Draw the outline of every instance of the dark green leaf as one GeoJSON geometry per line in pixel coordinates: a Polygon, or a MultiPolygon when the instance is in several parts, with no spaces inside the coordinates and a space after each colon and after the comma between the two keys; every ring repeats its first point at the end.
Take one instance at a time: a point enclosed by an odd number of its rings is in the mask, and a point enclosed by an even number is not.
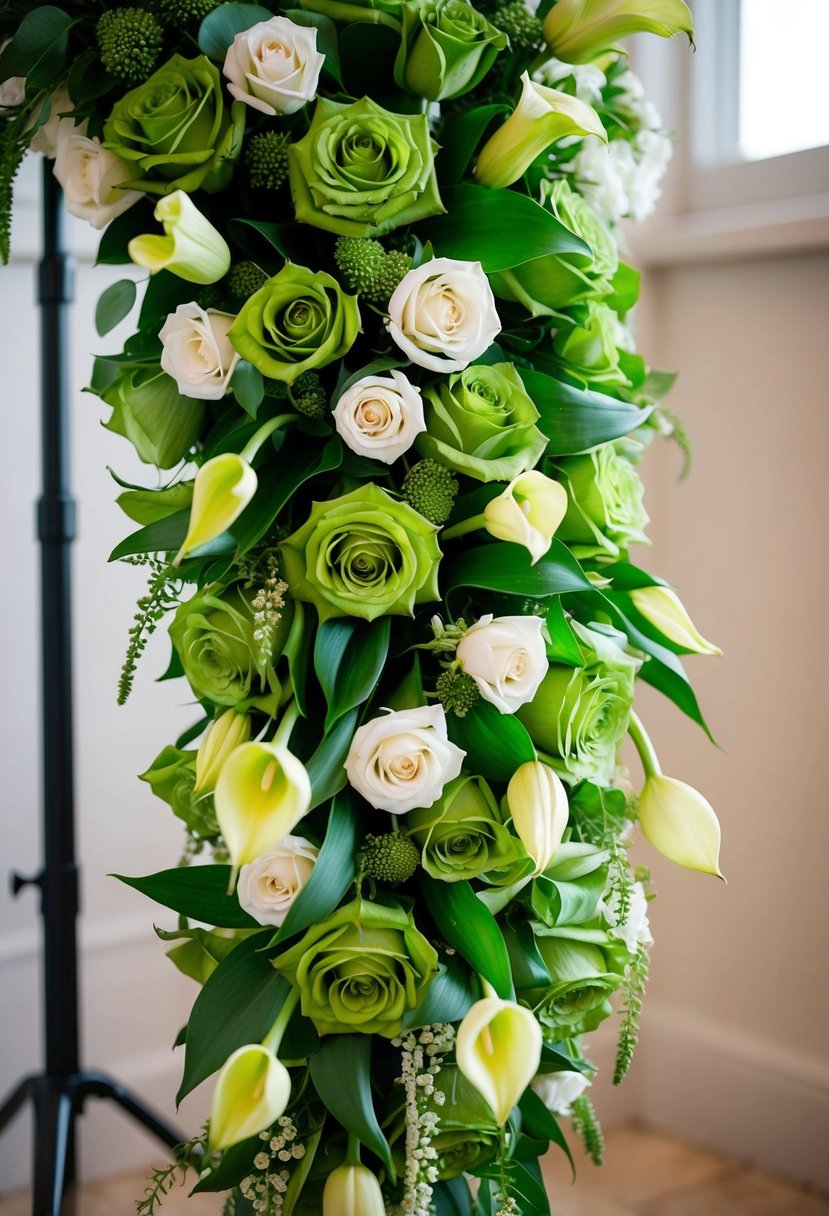
{"type": "Polygon", "coordinates": [[[107,287],[100,297],[96,306],[95,319],[96,330],[99,336],[104,336],[123,320],[129,314],[135,303],[137,290],[135,281],[131,279],[124,279],[116,282],[107,287]]]}
{"type": "Polygon", "coordinates": [[[570,1164],[574,1181],[576,1176],[575,1164],[567,1142],[556,1118],[548,1109],[538,1094],[530,1088],[526,1090],[518,1105],[522,1116],[522,1125],[528,1134],[536,1138],[549,1141],[557,1145],[565,1154],[570,1164]]]}
{"type": "Polygon", "coordinates": [[[372,1039],[369,1035],[355,1034],[351,1035],[335,1035],[325,1038],[320,1048],[309,1060],[311,1078],[318,1095],[328,1110],[338,1122],[381,1160],[393,1180],[397,1176],[389,1145],[379,1125],[374,1109],[371,1091],[371,1059],[372,1039]]]}
{"type": "Polygon", "coordinates": [[[506,922],[502,930],[509,956],[514,983],[517,989],[548,988],[551,982],[550,974],[540,954],[529,921],[522,919],[506,922]]]}
{"type": "Polygon", "coordinates": [[[591,254],[589,246],[557,220],[552,214],[532,199],[513,190],[492,190],[470,183],[461,183],[442,192],[448,215],[426,222],[421,228],[422,237],[432,242],[437,255],[464,260],[479,261],[488,274],[509,269],[528,261],[551,254],[581,254],[589,258],[591,254]]]}
{"type": "Polygon", "coordinates": [[[439,1023],[459,1021],[479,998],[479,985],[458,955],[449,955],[441,962],[439,974],[432,980],[421,1004],[405,1016],[404,1023],[405,1028],[413,1028],[439,1023]]]}
{"type": "Polygon", "coordinates": [[[279,464],[270,464],[259,471],[259,487],[252,501],[234,524],[232,531],[241,553],[245,552],[262,539],[282,509],[302,484],[314,476],[337,468],[342,460],[342,444],[338,437],[332,437],[322,446],[317,442],[311,443],[305,442],[281,453],[279,464]]]}
{"type": "Polygon", "coordinates": [[[186,535],[189,522],[190,512],[188,508],[146,526],[129,535],[115,547],[108,560],[113,561],[128,555],[177,551],[183,542],[186,535]]]}
{"type": "Polygon", "coordinates": [[[269,20],[274,14],[261,6],[239,3],[224,3],[207,15],[202,22],[199,30],[198,41],[199,49],[210,58],[219,61],[224,61],[228,48],[238,33],[242,33],[258,23],[269,20]]]}
{"type": "Polygon", "coordinates": [[[127,246],[131,239],[145,233],[158,231],[159,226],[153,215],[153,205],[142,199],[116,218],[105,228],[99,244],[96,259],[96,265],[107,264],[131,264],[127,246]]]}
{"type": "Polygon", "coordinates": [[[344,790],[333,799],[325,838],[310,877],[292,905],[284,922],[273,940],[275,945],[321,921],[338,905],[355,876],[358,832],[358,818],[354,796],[350,790],[344,790]]]}
{"type": "Polygon", "coordinates": [[[450,740],[466,752],[465,766],[475,773],[490,780],[507,782],[521,764],[535,759],[535,749],[525,727],[512,714],[501,714],[495,706],[481,699],[463,718],[451,713],[446,716],[450,740]]]}
{"type": "Polygon", "coordinates": [[[449,883],[436,880],[424,874],[420,880],[426,903],[440,933],[449,945],[453,946],[476,972],[485,978],[503,999],[515,999],[507,950],[499,927],[488,908],[478,899],[469,883],[465,881],[449,883]]]}
{"type": "Polygon", "coordinates": [[[433,1200],[435,1207],[435,1216],[468,1216],[473,1209],[473,1198],[466,1178],[462,1175],[449,1181],[440,1182],[433,1188],[433,1200]]]}
{"type": "Polygon", "coordinates": [[[441,148],[437,161],[438,179],[448,187],[461,181],[477,147],[494,117],[508,115],[509,107],[503,104],[490,104],[476,107],[448,117],[440,131],[439,141],[441,148]]]}
{"type": "Polygon", "coordinates": [[[234,371],[231,381],[231,389],[238,404],[254,420],[264,397],[265,388],[262,373],[246,360],[240,359],[234,371]]]}
{"type": "Polygon", "coordinates": [[[312,788],[312,798],[311,809],[321,805],[340,791],[346,783],[345,761],[352,741],[359,711],[355,708],[342,716],[330,732],[325,735],[306,765],[312,788]]]}
{"type": "MultiPolygon", "coordinates": [[[[253,1159],[263,1147],[258,1134],[232,1146],[223,1153],[219,1162],[206,1177],[200,1178],[190,1194],[222,1192],[236,1186],[253,1171],[253,1159]]],[[[239,1214],[239,1208],[235,1207],[234,1213],[239,1214]]]]}
{"type": "Polygon", "coordinates": [[[326,733],[344,713],[361,705],[372,693],[386,662],[390,637],[390,618],[386,617],[370,622],[353,618],[335,618],[322,623],[318,630],[314,654],[314,667],[328,706],[325,725],[326,733]]]}
{"type": "Polygon", "coordinates": [[[589,589],[591,585],[578,562],[560,541],[553,539],[550,551],[533,566],[529,554],[521,545],[503,542],[483,545],[463,552],[453,561],[445,592],[447,596],[460,588],[474,588],[539,599],[589,589]]]}
{"type": "Polygon", "coordinates": [[[273,1024],[281,1006],[291,990],[289,983],[275,970],[269,959],[259,952],[267,945],[271,930],[262,930],[239,943],[209,977],[195,1001],[188,1025],[183,1079],[177,1097],[177,1104],[200,1083],[221,1067],[232,1052],[247,1044],[261,1042],[273,1024]]]}
{"type": "MultiPolygon", "coordinates": [[[[526,1163],[511,1161],[506,1172],[506,1193],[517,1200],[520,1212],[529,1216],[550,1216],[549,1199],[536,1162],[526,1163]]],[[[501,1168],[497,1162],[490,1163],[482,1169],[475,1172],[478,1176],[501,1183],[501,1168]]]]}
{"type": "Polygon", "coordinates": [[[24,16],[13,38],[0,56],[0,80],[15,76],[25,77],[27,92],[30,96],[38,89],[55,85],[63,73],[68,45],[68,32],[74,22],[72,17],[60,8],[48,5],[32,7],[24,16]]]}
{"type": "Polygon", "coordinates": [[[251,219],[244,217],[234,217],[229,224],[232,235],[236,236],[246,249],[251,249],[251,242],[245,239],[247,230],[252,230],[261,236],[268,245],[286,259],[294,260],[303,253],[303,247],[298,239],[297,224],[286,222],[270,222],[251,219]]]}
{"type": "Polygon", "coordinates": [[[228,884],[231,871],[230,866],[217,864],[178,867],[143,877],[112,876],[157,902],[189,918],[222,928],[255,928],[258,922],[242,909],[235,894],[228,895],[228,884]]]}
{"type": "Polygon", "coordinates": [[[595,391],[577,388],[537,371],[521,367],[520,373],[522,380],[540,415],[538,426],[550,441],[549,453],[559,456],[580,453],[625,435],[642,425],[652,413],[652,407],[639,407],[595,391]]]}

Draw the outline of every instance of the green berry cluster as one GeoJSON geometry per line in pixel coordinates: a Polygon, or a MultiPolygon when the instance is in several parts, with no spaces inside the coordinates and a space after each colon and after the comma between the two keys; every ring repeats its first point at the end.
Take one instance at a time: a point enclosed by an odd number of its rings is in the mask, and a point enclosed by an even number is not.
{"type": "Polygon", "coordinates": [[[213,9],[217,7],[221,0],[154,0],[154,10],[165,24],[179,28],[190,22],[201,22],[213,9]]]}
{"type": "Polygon", "coordinates": [[[379,308],[385,308],[396,287],[411,268],[412,260],[410,256],[399,250],[386,251],[378,240],[371,238],[338,237],[333,255],[347,285],[353,291],[365,296],[368,301],[379,308]]]}
{"type": "Polygon", "coordinates": [[[102,63],[107,72],[129,83],[137,83],[144,80],[151,74],[162,48],[164,37],[163,29],[155,15],[145,9],[136,7],[106,10],[97,21],[97,35],[102,63]]]}
{"type": "Polygon", "coordinates": [[[251,186],[255,189],[274,191],[279,190],[287,180],[289,169],[288,150],[292,141],[288,132],[267,131],[253,136],[249,140],[245,155],[245,161],[251,186]]]}
{"type": "Polygon", "coordinates": [[[436,690],[439,700],[447,712],[454,712],[457,717],[464,717],[474,707],[480,698],[480,694],[473,678],[452,668],[447,668],[436,681],[436,690]]]}
{"type": "Polygon", "coordinates": [[[389,834],[367,836],[362,850],[364,875],[376,881],[390,885],[396,885],[406,881],[415,873],[420,861],[420,852],[414,842],[402,832],[394,832],[389,834]]]}
{"type": "Polygon", "coordinates": [[[527,7],[523,0],[515,0],[497,10],[491,19],[494,25],[509,37],[511,47],[518,49],[531,50],[543,45],[543,23],[527,7]]]}
{"type": "Polygon", "coordinates": [[[412,507],[431,522],[438,525],[442,524],[449,518],[458,490],[458,482],[454,475],[447,469],[431,458],[425,458],[414,465],[406,474],[402,487],[404,498],[412,507]]]}
{"type": "Polygon", "coordinates": [[[225,284],[227,291],[234,300],[242,303],[262,287],[267,280],[266,274],[251,261],[243,261],[234,265],[228,275],[225,284]]]}
{"type": "Polygon", "coordinates": [[[329,396],[323,385],[319,376],[314,371],[308,371],[299,376],[289,389],[288,393],[293,405],[299,412],[312,419],[321,420],[327,416],[329,409],[329,396]]]}

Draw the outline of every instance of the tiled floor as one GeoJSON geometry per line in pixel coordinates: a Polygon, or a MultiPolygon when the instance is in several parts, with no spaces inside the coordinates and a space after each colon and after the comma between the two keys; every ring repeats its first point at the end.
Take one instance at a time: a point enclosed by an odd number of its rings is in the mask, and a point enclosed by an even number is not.
{"type": "MultiPolygon", "coordinates": [[[[569,1168],[561,1153],[548,1158],[547,1172],[554,1216],[829,1216],[829,1199],[759,1170],[663,1134],[627,1126],[608,1135],[605,1166],[600,1170],[579,1158],[577,1186],[570,1187],[569,1168]]],[[[136,1199],[142,1195],[146,1175],[139,1173],[94,1184],[82,1192],[74,1216],[133,1216],[136,1199]]],[[[185,1189],[176,1188],[161,1209],[161,1216],[219,1216],[221,1201],[209,1195],[188,1200],[185,1189]]],[[[24,1193],[0,1199],[0,1216],[30,1216],[29,1200],[24,1193]]]]}

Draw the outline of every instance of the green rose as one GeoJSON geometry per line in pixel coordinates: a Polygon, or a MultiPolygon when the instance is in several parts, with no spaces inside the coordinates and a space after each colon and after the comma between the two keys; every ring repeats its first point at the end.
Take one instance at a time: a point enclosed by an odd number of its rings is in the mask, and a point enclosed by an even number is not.
{"type": "Polygon", "coordinates": [[[195,444],[201,431],[205,407],[203,401],[181,395],[174,380],[158,367],[136,366],[119,369],[106,384],[93,384],[93,389],[114,411],[106,425],[107,429],[128,439],[143,462],[165,469],[175,467],[195,444]]]}
{"type": "Polygon", "coordinates": [[[295,598],[314,603],[322,619],[338,616],[357,616],[371,621],[382,615],[412,615],[415,605],[438,599],[437,572],[441,554],[436,537],[438,529],[406,503],[397,500],[371,482],[332,501],[314,503],[308,520],[281,544],[284,560],[284,575],[295,598]]]}
{"type": "Polygon", "coordinates": [[[199,839],[216,839],[219,835],[212,795],[194,795],[194,786],[196,778],[196,751],[166,746],[147,771],[140,775],[139,779],[148,783],[154,794],[169,805],[176,816],[184,822],[190,834],[199,839]]]}
{"type": "Polygon", "coordinates": [[[604,445],[587,454],[563,459],[555,464],[553,475],[564,485],[568,495],[568,509],[556,535],[568,544],[578,557],[590,557],[604,552],[618,558],[632,543],[649,543],[645,531],[649,518],[643,504],[644,487],[638,474],[624,452],[641,450],[639,446],[625,440],[604,445]]]}
{"type": "Polygon", "coordinates": [[[549,1038],[553,1041],[578,1035],[593,1030],[613,1012],[609,997],[619,985],[627,956],[604,932],[585,930],[585,936],[607,944],[607,950],[589,940],[577,940],[568,937],[564,936],[550,936],[537,931],[535,941],[540,955],[552,979],[551,985],[545,990],[532,990],[519,993],[522,1001],[530,1005],[542,1026],[547,1028],[549,1038]]]}
{"type": "Polygon", "coordinates": [[[340,358],[351,348],[360,330],[360,320],[357,297],[346,294],[331,274],[288,263],[247,300],[229,330],[230,341],[239,354],[269,378],[291,384],[305,371],[325,366],[340,358]]]}
{"type": "Polygon", "coordinates": [[[517,716],[559,775],[569,781],[589,780],[599,785],[609,785],[612,779],[618,750],[627,730],[633,698],[636,663],[622,648],[624,637],[614,631],[604,634],[571,620],[571,626],[580,643],[585,666],[575,668],[552,663],[533,701],[519,708],[517,716]]]}
{"type": "Polygon", "coordinates": [[[392,114],[367,97],[349,105],[320,98],[308,134],[289,148],[290,183],[297,220],[345,236],[364,237],[378,235],[443,212],[434,169],[434,150],[426,114],[392,114]]]}
{"type": "Polygon", "coordinates": [[[405,1014],[418,1006],[438,969],[437,953],[415,926],[411,913],[398,906],[384,906],[357,898],[308,930],[298,943],[275,960],[275,965],[300,992],[302,1013],[313,1021],[320,1034],[359,1032],[392,1038],[400,1032],[405,1014]]]}
{"type": "Polygon", "coordinates": [[[211,587],[201,591],[178,607],[169,631],[187,679],[197,696],[217,704],[241,708],[254,707],[272,715],[282,700],[282,687],[274,666],[286,641],[293,615],[291,606],[283,611],[277,623],[271,626],[265,645],[256,635],[258,627],[252,603],[255,593],[235,584],[226,588],[211,587]]]}
{"type": "Polygon", "coordinates": [[[629,387],[631,383],[620,366],[619,340],[624,338],[624,332],[617,315],[607,304],[589,300],[580,323],[565,324],[555,332],[553,347],[562,368],[570,377],[586,386],[601,385],[604,389],[629,387]]]}
{"type": "Polygon", "coordinates": [[[232,176],[233,164],[241,152],[246,108],[239,101],[228,107],[219,70],[203,54],[189,61],[176,53],[143,84],[129,92],[116,103],[104,126],[104,146],[135,168],[135,179],[124,183],[125,187],[162,195],[178,190],[190,193],[200,188],[212,193],[227,187],[232,176]]]}
{"type": "Polygon", "coordinates": [[[491,365],[474,365],[452,375],[424,393],[426,430],[416,441],[417,450],[452,470],[485,482],[510,480],[535,466],[547,446],[547,439],[536,426],[539,415],[515,367],[510,362],[491,365]]]}
{"type": "MultiPolygon", "coordinates": [[[[493,1157],[500,1142],[500,1130],[487,1102],[454,1064],[444,1063],[433,1080],[435,1094],[426,1099],[426,1110],[438,1116],[436,1132],[429,1141],[437,1155],[434,1161],[440,1181],[447,1181],[482,1166],[493,1157]]],[[[395,1160],[402,1176],[405,1168],[405,1111],[395,1115],[389,1138],[395,1160]]]]}
{"type": "Polygon", "coordinates": [[[562,179],[554,183],[544,182],[541,188],[541,202],[566,228],[587,242],[592,251],[592,257],[579,254],[546,255],[490,277],[491,284],[496,295],[504,299],[522,303],[533,316],[551,315],[579,301],[609,295],[612,290],[612,280],[618,268],[618,251],[614,236],[581,196],[562,179]]]}
{"type": "Polygon", "coordinates": [[[509,833],[502,820],[497,801],[483,778],[461,775],[446,785],[440,798],[430,808],[413,810],[405,818],[405,829],[422,849],[421,865],[432,877],[449,882],[481,878],[496,885],[506,885],[516,880],[521,870],[533,867],[521,842],[509,833]]]}
{"type": "Polygon", "coordinates": [[[474,89],[492,67],[497,55],[507,44],[506,35],[496,28],[466,0],[412,0],[402,6],[403,32],[401,47],[395,65],[395,79],[399,86],[431,101],[446,100],[456,98],[474,89]]]}

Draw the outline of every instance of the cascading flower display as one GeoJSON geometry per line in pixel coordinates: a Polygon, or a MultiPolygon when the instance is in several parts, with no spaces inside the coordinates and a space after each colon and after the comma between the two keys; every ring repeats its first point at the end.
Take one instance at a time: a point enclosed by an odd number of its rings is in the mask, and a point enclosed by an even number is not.
{"type": "MultiPolygon", "coordinates": [[[[614,1081],[630,1066],[648,966],[650,879],[627,855],[636,836],[681,866],[719,876],[720,823],[703,794],[663,771],[634,703],[639,675],[707,730],[679,657],[716,654],[673,590],[632,560],[649,527],[638,466],[650,441],[679,427],[661,401],[672,377],[649,369],[631,337],[640,276],[625,261],[615,224],[652,208],[670,141],[615,42],[630,31],[693,32],[683,0],[559,0],[538,14],[522,0],[315,0],[288,11],[204,0],[117,9],[60,0],[0,12],[0,253],[7,255],[12,178],[28,146],[51,158],[70,212],[103,230],[98,262],[150,271],[109,285],[95,313],[102,336],[131,315],[134,331],[121,350],[96,358],[89,387],[107,406],[105,425],[152,468],[144,486],[117,481],[130,533],[112,555],[144,567],[150,581],[131,629],[118,700],[125,700],[148,637],[166,616],[173,654],[163,679],[179,679],[194,722],[175,743],[158,739],[141,779],[185,828],[179,867],[126,881],[169,910],[170,960],[203,990],[184,1039],[183,1097],[202,1080],[214,1087],[209,1128],[187,1148],[203,1190],[229,1190],[227,1211],[272,1216],[425,1216],[437,1212],[550,1216],[536,1158],[562,1143],[561,1120],[595,1146],[589,1035],[616,1012],[621,1018],[614,1081]],[[638,798],[618,754],[627,734],[640,755],[645,780],[638,798]]],[[[164,1188],[152,1182],[140,1211],[155,1212],[164,1188]]]]}

